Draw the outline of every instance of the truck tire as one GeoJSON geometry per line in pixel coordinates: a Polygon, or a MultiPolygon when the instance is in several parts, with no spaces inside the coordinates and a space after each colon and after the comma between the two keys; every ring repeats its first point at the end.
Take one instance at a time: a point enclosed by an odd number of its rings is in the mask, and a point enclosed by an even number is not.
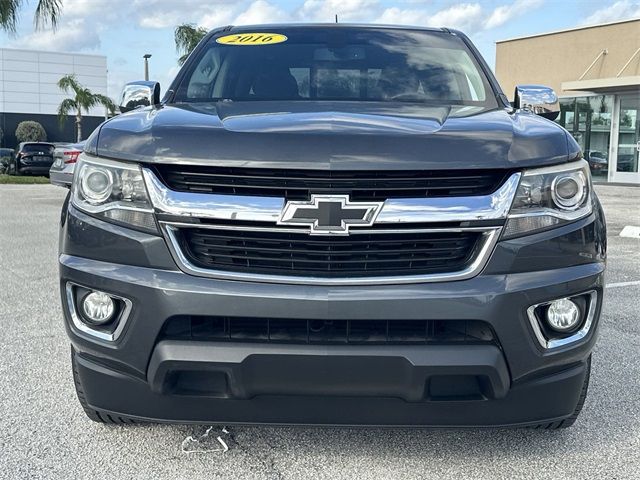
{"type": "Polygon", "coordinates": [[[117,425],[142,423],[128,417],[116,415],[100,410],[93,409],[88,406],[81,381],[78,371],[75,353],[71,347],[71,359],[74,383],[75,388],[78,399],[85,413],[89,419],[97,423],[117,425]]]}
{"type": "Polygon", "coordinates": [[[567,428],[571,427],[575,422],[581,411],[585,402],[587,394],[590,377],[591,367],[591,354],[587,361],[587,368],[580,396],[578,402],[572,415],[564,420],[548,423],[544,423],[532,426],[531,428],[538,429],[555,430],[567,428]]]}

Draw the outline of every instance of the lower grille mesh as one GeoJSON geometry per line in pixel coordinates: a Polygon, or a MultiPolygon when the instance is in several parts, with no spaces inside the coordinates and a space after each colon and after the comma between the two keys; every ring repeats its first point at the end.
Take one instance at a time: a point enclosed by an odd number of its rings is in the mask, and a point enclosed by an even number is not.
{"type": "Polygon", "coordinates": [[[485,322],[473,320],[320,320],[203,316],[178,316],[168,320],[164,327],[161,335],[162,339],[216,341],[315,344],[408,344],[453,343],[496,343],[495,336],[490,326],[485,322]]]}

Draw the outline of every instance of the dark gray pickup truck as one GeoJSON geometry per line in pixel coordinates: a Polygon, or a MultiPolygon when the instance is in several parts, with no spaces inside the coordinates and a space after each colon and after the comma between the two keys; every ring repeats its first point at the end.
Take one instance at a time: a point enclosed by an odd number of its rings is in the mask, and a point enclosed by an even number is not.
{"type": "Polygon", "coordinates": [[[350,25],[267,25],[213,30],[193,52],[161,100],[157,82],[135,82],[124,87],[121,110],[128,112],[107,121],[90,136],[77,163],[73,186],[62,213],[60,239],[60,283],[66,327],[71,340],[73,373],[80,402],[90,419],[110,423],[145,421],[178,422],[367,425],[568,427],[574,422],[585,400],[602,301],[606,250],[605,218],[591,184],[589,167],[574,139],[554,121],[559,105],[553,90],[533,85],[518,87],[511,105],[477,50],[463,34],[453,30],[350,25]]]}

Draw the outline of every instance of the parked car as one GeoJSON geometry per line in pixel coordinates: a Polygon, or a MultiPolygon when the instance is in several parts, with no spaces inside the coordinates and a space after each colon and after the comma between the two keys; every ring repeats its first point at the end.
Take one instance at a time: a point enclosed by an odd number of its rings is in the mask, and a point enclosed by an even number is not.
{"type": "Polygon", "coordinates": [[[608,170],[608,162],[607,155],[603,152],[594,150],[585,152],[585,158],[587,158],[591,171],[595,173],[606,173],[608,170]]]}
{"type": "Polygon", "coordinates": [[[79,156],[83,149],[85,141],[81,142],[72,144],[56,145],[54,152],[54,162],[51,167],[49,172],[50,182],[55,185],[71,188],[75,166],[79,156]]]}
{"type": "Polygon", "coordinates": [[[282,24],[265,27],[228,27],[210,32],[189,56],[161,102],[157,82],[141,81],[125,86],[120,109],[130,111],[105,122],[89,137],[76,165],[72,190],[61,220],[59,270],[65,323],[72,345],[72,371],[80,403],[91,420],[113,424],[135,421],[359,425],[532,426],[555,429],[573,425],[585,401],[603,297],[606,244],[605,219],[580,148],[568,132],[551,120],[559,113],[558,97],[550,88],[534,85],[517,86],[513,108],[472,42],[460,31],[408,27],[282,24]]]}
{"type": "Polygon", "coordinates": [[[11,157],[14,155],[14,150],[10,148],[0,148],[0,158],[11,157]]]}
{"type": "Polygon", "coordinates": [[[617,157],[617,171],[622,172],[638,172],[637,157],[635,153],[631,153],[627,154],[619,153],[617,157]]]}
{"type": "Polygon", "coordinates": [[[50,143],[38,142],[24,142],[19,144],[15,154],[8,168],[9,175],[43,175],[48,176],[50,168],[53,162],[53,155],[54,145],[50,143]]]}

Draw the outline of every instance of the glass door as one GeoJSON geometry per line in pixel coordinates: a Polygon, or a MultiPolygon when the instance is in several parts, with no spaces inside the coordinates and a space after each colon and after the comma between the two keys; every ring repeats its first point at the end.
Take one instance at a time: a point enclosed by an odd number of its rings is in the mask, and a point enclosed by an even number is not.
{"type": "Polygon", "coordinates": [[[611,165],[611,181],[629,183],[640,183],[639,163],[640,147],[640,91],[639,93],[619,95],[616,103],[617,117],[617,144],[612,147],[611,157],[616,164],[611,165]]]}
{"type": "Polygon", "coordinates": [[[594,95],[590,96],[560,99],[560,105],[561,113],[557,121],[568,130],[578,143],[583,151],[584,158],[588,161],[593,179],[596,181],[607,182],[609,174],[609,155],[614,104],[614,95],[594,95]]]}

